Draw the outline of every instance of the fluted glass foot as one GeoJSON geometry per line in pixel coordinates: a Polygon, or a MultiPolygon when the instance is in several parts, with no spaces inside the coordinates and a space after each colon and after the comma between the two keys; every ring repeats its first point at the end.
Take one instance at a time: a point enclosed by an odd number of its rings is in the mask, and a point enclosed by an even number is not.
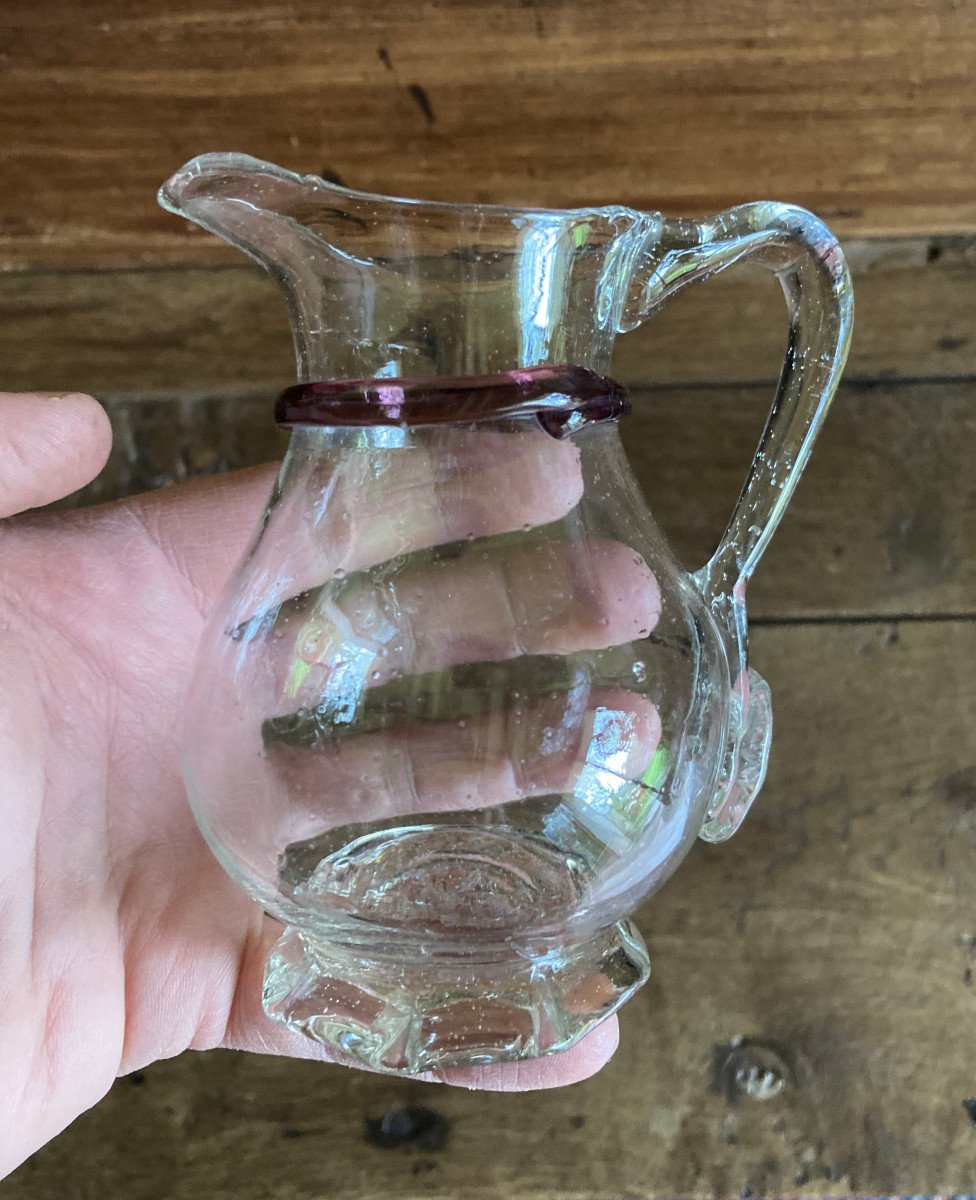
{"type": "Polygon", "coordinates": [[[649,961],[644,943],[630,922],[622,922],[582,943],[534,957],[509,950],[509,957],[432,953],[418,949],[416,955],[375,955],[357,947],[316,940],[295,928],[287,928],[269,957],[265,975],[264,1008],[274,1020],[374,1069],[406,1074],[441,1068],[515,1061],[549,1055],[572,1045],[626,1001],[649,977],[649,961]]]}

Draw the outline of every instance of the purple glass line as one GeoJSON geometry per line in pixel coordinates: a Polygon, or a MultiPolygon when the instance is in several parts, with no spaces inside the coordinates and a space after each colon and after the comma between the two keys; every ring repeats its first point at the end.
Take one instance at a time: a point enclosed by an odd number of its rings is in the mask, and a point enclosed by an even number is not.
{"type": "Polygon", "coordinates": [[[590,369],[572,365],[523,368],[493,375],[430,378],[380,378],[307,382],[286,388],[279,396],[274,413],[279,426],[391,426],[404,427],[443,424],[460,424],[534,416],[543,429],[553,437],[563,438],[592,423],[616,419],[630,412],[626,389],[617,382],[590,369]]]}

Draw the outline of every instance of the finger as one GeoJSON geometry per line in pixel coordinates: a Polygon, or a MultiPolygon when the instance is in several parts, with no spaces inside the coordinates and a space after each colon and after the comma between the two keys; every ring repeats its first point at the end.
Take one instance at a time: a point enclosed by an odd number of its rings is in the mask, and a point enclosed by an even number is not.
{"type": "Polygon", "coordinates": [[[342,673],[342,707],[358,703],[393,678],[431,674],[467,662],[500,662],[524,655],[565,654],[582,650],[598,651],[646,637],[659,620],[661,602],[657,581],[639,555],[619,542],[593,541],[572,543],[548,542],[465,550],[460,557],[406,569],[394,575],[367,572],[317,591],[312,615],[302,619],[300,609],[280,611],[273,629],[262,631],[268,694],[282,696],[282,705],[317,711],[324,697],[335,691],[337,672],[342,673]],[[348,668],[351,655],[356,661],[355,671],[348,668]]]}
{"type": "MultiPolygon", "coordinates": [[[[281,611],[265,642],[276,691],[297,706],[316,708],[341,667],[355,650],[362,692],[404,675],[422,675],[467,662],[497,662],[521,656],[605,649],[645,637],[659,621],[661,602],[658,584],[643,559],[627,546],[613,541],[594,540],[577,542],[535,542],[487,548],[466,547],[460,556],[408,567],[392,575],[381,569],[334,582],[310,596],[311,616],[299,622],[300,612],[281,611]]],[[[358,681],[347,669],[344,684],[344,706],[352,700],[358,681]]]]}
{"type": "MultiPolygon", "coordinates": [[[[227,1048],[366,1068],[309,1038],[289,1030],[267,1016],[261,1004],[265,963],[282,931],[282,926],[266,918],[260,936],[250,944],[244,957],[234,1001],[222,1045],[227,1048]]],[[[541,1059],[466,1068],[453,1068],[419,1074],[418,1079],[472,1089],[495,1091],[527,1091],[565,1086],[586,1079],[603,1067],[613,1054],[618,1044],[617,1017],[609,1017],[572,1047],[541,1059]]]]}
{"type": "Polygon", "coordinates": [[[0,394],[0,517],[5,517],[62,499],[93,480],[106,463],[111,447],[111,427],[105,411],[92,397],[85,395],[0,394]]]}
{"type": "Polygon", "coordinates": [[[377,733],[346,737],[331,751],[273,747],[270,760],[291,801],[291,818],[280,828],[282,843],[292,843],[291,858],[299,856],[313,868],[328,851],[306,844],[322,835],[340,847],[357,835],[348,828],[418,814],[485,809],[551,793],[571,794],[582,780],[585,784],[584,806],[614,803],[614,789],[641,788],[640,777],[648,767],[660,741],[661,723],[656,707],[645,697],[622,689],[590,690],[585,684],[570,693],[459,721],[418,723],[377,733]]]}
{"type": "Polygon", "coordinates": [[[467,428],[427,435],[416,448],[345,450],[297,459],[284,473],[280,499],[272,506],[266,530],[246,568],[252,586],[244,588],[238,600],[236,624],[330,579],[337,572],[347,575],[422,549],[544,525],[562,518],[578,504],[584,490],[578,451],[571,442],[560,442],[539,431],[503,432],[467,428]]]}
{"type": "Polygon", "coordinates": [[[387,671],[407,673],[433,672],[453,663],[507,659],[529,654],[562,654],[583,649],[604,649],[646,636],[657,623],[661,605],[659,587],[647,564],[632,549],[618,542],[597,539],[573,542],[534,542],[475,553],[472,549],[458,562],[444,561],[404,573],[394,583],[406,633],[400,655],[390,653],[384,665],[387,671]]]}
{"type": "MultiPolygon", "coordinates": [[[[583,488],[578,450],[569,442],[559,442],[540,431],[512,433],[466,429],[431,435],[424,448],[330,452],[296,461],[285,476],[281,497],[271,506],[269,524],[247,567],[256,586],[239,597],[234,624],[323,582],[338,568],[350,573],[420,548],[547,523],[567,514],[579,502],[583,488]]],[[[180,569],[203,606],[210,605],[253,538],[273,484],[275,467],[271,465],[147,493],[128,502],[153,538],[180,569]]]]}
{"type": "Polygon", "coordinates": [[[449,1068],[424,1075],[427,1080],[475,1090],[517,1092],[550,1089],[569,1085],[587,1079],[605,1066],[617,1049],[619,1041],[619,1026],[615,1014],[604,1021],[568,1049],[546,1057],[479,1067],[449,1068]]]}

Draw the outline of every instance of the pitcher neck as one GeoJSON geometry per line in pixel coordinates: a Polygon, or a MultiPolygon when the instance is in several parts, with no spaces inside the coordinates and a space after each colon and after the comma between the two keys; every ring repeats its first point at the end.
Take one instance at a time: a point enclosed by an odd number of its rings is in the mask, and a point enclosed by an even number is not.
{"type": "Polygon", "coordinates": [[[160,192],[163,205],[220,236],[260,262],[281,285],[288,303],[300,380],[443,377],[494,375],[514,369],[572,364],[600,373],[606,373],[636,259],[660,229],[661,217],[620,206],[562,211],[521,209],[411,201],[351,191],[312,177],[302,177],[244,155],[205,155],[180,170],[160,192]]]}

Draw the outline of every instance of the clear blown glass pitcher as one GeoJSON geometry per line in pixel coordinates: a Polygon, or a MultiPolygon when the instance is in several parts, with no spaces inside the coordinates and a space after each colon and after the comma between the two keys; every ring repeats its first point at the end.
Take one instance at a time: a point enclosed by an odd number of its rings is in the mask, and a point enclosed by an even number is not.
{"type": "Polygon", "coordinates": [[[300,381],[281,394],[276,419],[292,431],[290,446],[255,536],[204,635],[188,705],[184,747],[187,786],[199,824],[225,869],[285,928],[266,968],[264,1004],[270,1016],[374,1068],[403,1072],[541,1056],[568,1046],[621,1005],[648,977],[648,955],[629,915],[677,867],[696,837],[721,842],[737,829],[764,779],[771,727],[768,687],[747,664],[745,585],[785,509],[837,384],[850,336],[853,298],[837,240],[811,213],[781,203],[751,203],[698,223],[617,207],[557,211],[419,202],[354,192],[238,154],[207,154],[186,165],[161,190],[162,205],[236,245],[267,268],[283,288],[293,327],[300,381]],[[778,275],[791,317],[787,357],[771,415],[729,526],[711,560],[692,576],[679,566],[651,517],[622,451],[616,424],[628,414],[627,392],[606,375],[613,343],[681,288],[749,256],[778,275]]]}

